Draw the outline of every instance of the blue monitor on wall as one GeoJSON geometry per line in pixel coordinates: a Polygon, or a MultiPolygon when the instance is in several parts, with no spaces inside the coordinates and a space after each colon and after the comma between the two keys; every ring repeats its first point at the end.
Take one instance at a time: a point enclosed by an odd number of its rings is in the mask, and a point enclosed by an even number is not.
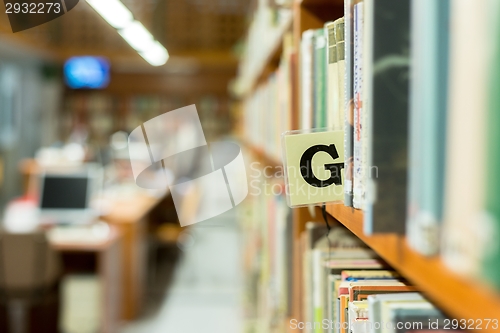
{"type": "Polygon", "coordinates": [[[66,83],[70,88],[77,89],[101,89],[107,87],[110,79],[109,70],[110,66],[108,61],[104,58],[100,57],[86,56],[80,56],[68,59],[64,65],[64,75],[66,83]]]}

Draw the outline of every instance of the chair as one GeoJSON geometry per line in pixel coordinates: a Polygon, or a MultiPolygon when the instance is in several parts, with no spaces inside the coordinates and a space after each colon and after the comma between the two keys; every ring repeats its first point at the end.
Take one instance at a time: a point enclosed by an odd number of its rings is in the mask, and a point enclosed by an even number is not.
{"type": "Polygon", "coordinates": [[[0,302],[7,308],[7,322],[8,332],[14,333],[39,332],[57,332],[58,303],[57,288],[60,277],[60,259],[58,255],[51,247],[44,232],[38,232],[19,234],[0,232],[0,302]],[[41,322],[33,323],[32,307],[46,307],[48,303],[56,304],[53,316],[42,315],[41,322]],[[52,323],[48,323],[47,317],[52,317],[52,323]]]}

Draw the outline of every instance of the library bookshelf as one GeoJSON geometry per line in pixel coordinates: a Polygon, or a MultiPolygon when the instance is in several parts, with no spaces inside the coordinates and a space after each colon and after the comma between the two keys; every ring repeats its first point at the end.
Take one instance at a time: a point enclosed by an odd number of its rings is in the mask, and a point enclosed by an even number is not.
{"type": "MultiPolygon", "coordinates": [[[[342,224],[374,251],[394,269],[413,284],[441,309],[451,317],[458,319],[472,320],[478,322],[488,319],[496,319],[500,313],[500,296],[497,291],[491,289],[472,279],[468,279],[457,275],[444,265],[439,257],[426,257],[416,252],[409,247],[404,236],[395,234],[377,234],[368,236],[363,233],[363,211],[339,204],[327,204],[326,208],[329,218],[342,224]]],[[[307,208],[297,208],[294,212],[294,243],[298,243],[301,234],[305,229],[305,223],[315,219],[309,212],[307,208]]],[[[261,163],[275,167],[281,165],[280,161],[267,155],[261,148],[248,144],[244,144],[261,163]]],[[[300,290],[296,290],[293,302],[298,302],[300,290]]],[[[300,317],[300,304],[296,304],[296,314],[300,317]]],[[[496,332],[492,329],[485,329],[484,332],[496,332]]],[[[316,216],[321,216],[318,206],[316,216]]],[[[300,265],[298,262],[299,258],[295,258],[296,266],[300,265]]]]}
{"type": "MultiPolygon", "coordinates": [[[[479,321],[491,319],[500,319],[500,293],[471,278],[465,278],[456,274],[444,265],[439,256],[426,257],[414,251],[407,245],[405,237],[395,234],[377,234],[369,237],[363,233],[363,212],[340,204],[328,204],[327,211],[329,216],[343,225],[372,249],[391,266],[420,290],[431,301],[452,318],[479,321]]],[[[243,100],[250,95],[269,74],[270,69],[277,68],[276,60],[281,50],[280,43],[287,32],[291,31],[293,36],[293,48],[296,55],[300,58],[300,37],[305,30],[321,28],[327,22],[343,16],[344,4],[342,0],[292,0],[292,15],[290,25],[281,30],[278,37],[267,50],[262,50],[262,62],[256,66],[259,70],[246,77],[236,78],[244,83],[245,89],[235,94],[243,100]]],[[[301,292],[300,281],[301,277],[300,238],[308,221],[317,220],[321,215],[318,211],[315,219],[307,208],[295,208],[293,215],[293,261],[294,265],[292,303],[292,317],[298,320],[302,319],[301,292]]],[[[241,138],[245,145],[261,163],[272,166],[282,165],[278,159],[267,155],[262,147],[254,146],[243,137],[241,138]]],[[[300,105],[299,80],[291,81],[293,94],[290,112],[293,120],[298,118],[298,108],[293,106],[300,105]]],[[[299,72],[299,60],[292,69],[297,77],[299,72]]],[[[497,332],[491,325],[486,330],[483,324],[483,332],[497,332]]],[[[297,129],[297,122],[293,121],[293,129],[297,129]]]]}
{"type": "Polygon", "coordinates": [[[467,319],[480,320],[497,318],[500,313],[500,297],[493,291],[472,280],[468,280],[453,273],[446,267],[438,257],[426,257],[419,254],[408,247],[404,236],[393,234],[378,234],[371,236],[366,236],[363,231],[363,212],[340,204],[328,204],[327,211],[330,215],[345,226],[366,244],[376,252],[390,265],[421,290],[424,294],[444,311],[454,318],[459,319],[467,319]]]}

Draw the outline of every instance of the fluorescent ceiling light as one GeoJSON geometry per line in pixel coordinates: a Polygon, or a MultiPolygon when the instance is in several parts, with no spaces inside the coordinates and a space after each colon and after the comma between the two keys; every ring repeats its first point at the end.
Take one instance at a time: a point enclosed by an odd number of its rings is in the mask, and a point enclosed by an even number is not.
{"type": "Polygon", "coordinates": [[[86,0],[111,26],[115,28],[128,44],[134,49],[148,62],[154,66],[160,66],[166,63],[169,57],[167,50],[161,45],[141,23],[133,18],[133,14],[128,9],[120,0],[86,0]]]}
{"type": "Polygon", "coordinates": [[[169,57],[168,51],[158,42],[155,42],[152,46],[145,51],[139,53],[147,62],[154,66],[160,66],[166,63],[169,57]]]}
{"type": "Polygon", "coordinates": [[[134,21],[123,29],[118,31],[119,33],[132,48],[139,52],[143,52],[153,47],[155,42],[153,37],[147,29],[138,21],[134,21]]]}
{"type": "Polygon", "coordinates": [[[120,29],[124,28],[130,24],[133,20],[133,16],[129,9],[119,0],[86,0],[107,22],[116,29],[120,29]]]}

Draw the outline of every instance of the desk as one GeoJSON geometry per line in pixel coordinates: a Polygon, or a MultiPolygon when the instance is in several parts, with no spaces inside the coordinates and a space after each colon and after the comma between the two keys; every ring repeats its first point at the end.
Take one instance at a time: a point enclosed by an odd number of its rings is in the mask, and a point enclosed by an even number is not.
{"type": "MultiPolygon", "coordinates": [[[[106,198],[106,212],[100,218],[116,228],[123,238],[122,245],[121,264],[123,285],[122,290],[122,298],[123,302],[121,319],[130,320],[135,318],[139,314],[143,301],[145,288],[147,267],[147,237],[148,215],[154,207],[155,207],[166,198],[168,192],[156,192],[154,196],[151,192],[138,189],[137,193],[123,197],[118,196],[106,198]]],[[[36,182],[30,182],[30,179],[40,173],[40,167],[35,160],[31,159],[21,161],[19,167],[23,177],[26,191],[36,191],[36,182]]]]}
{"type": "Polygon", "coordinates": [[[112,209],[100,218],[116,228],[120,231],[123,236],[122,263],[123,277],[123,301],[122,318],[128,320],[135,318],[138,314],[143,303],[146,280],[147,264],[147,236],[148,214],[155,207],[163,200],[164,196],[155,197],[144,194],[124,199],[114,199],[112,209]]]}
{"type": "Polygon", "coordinates": [[[78,242],[51,241],[53,248],[60,252],[63,260],[63,272],[68,273],[78,271],[81,269],[80,263],[75,258],[86,258],[95,264],[95,270],[98,275],[102,285],[103,294],[101,299],[103,312],[102,316],[101,331],[107,333],[117,332],[121,320],[122,296],[121,292],[122,286],[121,234],[117,228],[111,228],[109,236],[101,241],[88,243],[78,242]]]}

